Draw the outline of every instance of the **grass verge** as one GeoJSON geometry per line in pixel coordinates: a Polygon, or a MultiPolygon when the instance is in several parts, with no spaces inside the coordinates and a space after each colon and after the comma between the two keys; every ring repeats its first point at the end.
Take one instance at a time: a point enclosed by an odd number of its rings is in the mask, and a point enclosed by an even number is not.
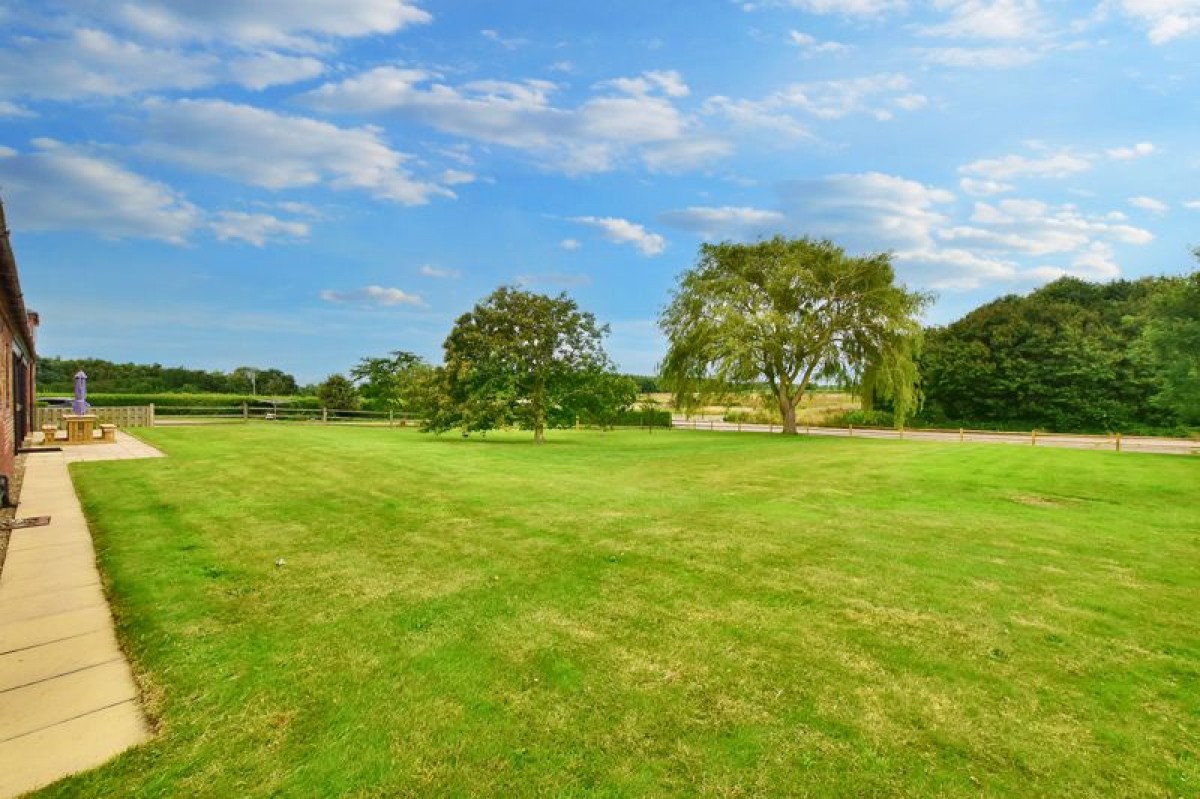
{"type": "Polygon", "coordinates": [[[1195,794],[1200,776],[1200,462],[1193,459],[1013,447],[672,432],[556,433],[543,449],[514,434],[467,440],[397,430],[249,427],[146,430],[144,436],[172,456],[166,460],[76,464],[72,471],[93,529],[118,621],[160,729],[158,738],[96,771],[62,781],[44,793],[58,796],[609,795],[1099,796],[1195,794]]]}

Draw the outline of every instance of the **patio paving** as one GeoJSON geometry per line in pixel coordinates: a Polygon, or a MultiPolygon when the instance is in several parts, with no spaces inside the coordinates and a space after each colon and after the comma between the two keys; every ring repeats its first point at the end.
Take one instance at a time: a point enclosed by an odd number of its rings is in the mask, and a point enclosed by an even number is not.
{"type": "Polygon", "coordinates": [[[28,454],[17,517],[50,516],[48,526],[13,529],[0,581],[0,765],[0,797],[14,796],[43,786],[69,774],[98,766],[126,749],[148,739],[150,735],[130,668],[118,644],[97,566],[91,537],[66,467],[72,461],[162,457],[162,452],[118,431],[117,442],[62,446],[62,451],[28,454]]]}

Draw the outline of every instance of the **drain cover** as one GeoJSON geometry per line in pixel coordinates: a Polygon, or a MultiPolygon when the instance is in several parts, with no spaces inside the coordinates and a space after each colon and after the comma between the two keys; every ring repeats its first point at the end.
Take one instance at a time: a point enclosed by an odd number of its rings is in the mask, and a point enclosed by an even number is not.
{"type": "Polygon", "coordinates": [[[39,516],[25,518],[5,520],[0,520],[0,529],[16,529],[49,525],[51,516],[39,516]]]}

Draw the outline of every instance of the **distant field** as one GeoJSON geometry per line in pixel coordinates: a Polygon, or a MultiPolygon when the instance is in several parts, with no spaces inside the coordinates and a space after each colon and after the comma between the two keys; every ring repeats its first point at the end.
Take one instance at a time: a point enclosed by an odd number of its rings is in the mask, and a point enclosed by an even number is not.
{"type": "Polygon", "coordinates": [[[1017,447],[675,432],[552,432],[547,447],[533,448],[524,434],[436,438],[399,430],[251,426],[145,430],[171,457],[161,461],[75,464],[75,474],[124,637],[160,726],[158,738],[96,772],[66,780],[44,793],[59,796],[762,796],[1195,796],[1200,767],[1200,460],[1017,447]]]}
{"type": "MultiPolygon", "coordinates": [[[[691,415],[702,418],[722,418],[730,414],[742,414],[755,416],[757,421],[779,423],[781,417],[775,403],[759,394],[747,392],[729,395],[723,401],[699,408],[691,415]]],[[[798,408],[797,419],[802,423],[817,424],[824,420],[862,407],[860,398],[846,392],[820,391],[806,394],[798,408]]],[[[668,392],[643,395],[652,399],[662,408],[673,408],[673,395],[668,392]]]]}

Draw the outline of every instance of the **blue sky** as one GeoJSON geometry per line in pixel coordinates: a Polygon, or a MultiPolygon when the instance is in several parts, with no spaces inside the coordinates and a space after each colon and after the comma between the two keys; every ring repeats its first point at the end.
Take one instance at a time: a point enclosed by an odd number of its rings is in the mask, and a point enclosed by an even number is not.
{"type": "Polygon", "coordinates": [[[624,371],[651,372],[665,349],[654,320],[702,241],[785,234],[833,238],[853,253],[890,249],[903,282],[938,295],[928,321],[946,323],[993,296],[1029,290],[1065,273],[1098,280],[1187,271],[1200,233],[1200,0],[931,0],[806,0],[562,3],[528,0],[177,0],[0,1],[0,182],[28,304],[42,313],[41,353],[230,370],[240,365],[276,366],[312,383],[365,357],[408,348],[436,361],[454,318],[501,283],[569,294],[613,329],[607,347],[624,371]]]}

